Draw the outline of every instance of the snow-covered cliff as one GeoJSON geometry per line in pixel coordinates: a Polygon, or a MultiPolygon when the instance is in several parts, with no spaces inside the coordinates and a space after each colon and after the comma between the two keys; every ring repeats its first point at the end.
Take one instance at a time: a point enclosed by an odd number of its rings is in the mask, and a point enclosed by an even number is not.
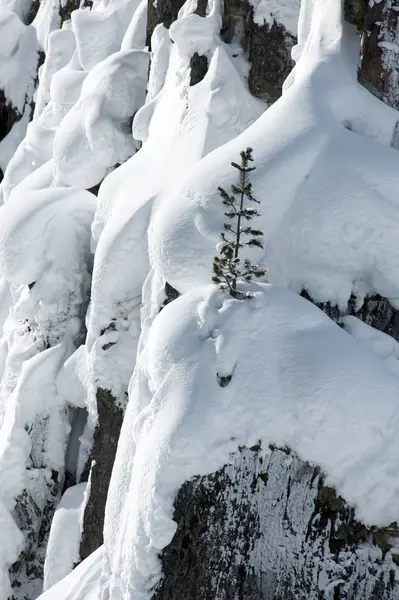
{"type": "Polygon", "coordinates": [[[198,598],[394,600],[399,597],[397,559],[399,409],[397,341],[378,330],[365,307],[371,298],[386,302],[393,319],[399,304],[397,111],[373,96],[357,82],[361,35],[345,21],[341,0],[282,0],[195,1],[97,0],[90,6],[41,4],[32,22],[32,6],[0,6],[0,87],[21,118],[0,143],[3,177],[0,187],[0,323],[1,327],[0,452],[0,599],[32,600],[48,587],[41,600],[117,600],[198,598]],[[228,189],[235,180],[231,164],[247,146],[253,148],[252,186],[259,204],[262,247],[248,248],[247,257],[268,273],[240,300],[211,284],[212,263],[225,217],[218,187],[228,189]],[[201,538],[209,550],[198,562],[193,551],[201,538]],[[223,562],[214,561],[223,531],[223,562]],[[195,527],[190,520],[190,505],[199,513],[195,527]],[[299,293],[319,304],[337,323],[299,293]],[[46,57],[36,77],[40,51],[46,57]],[[81,557],[87,559],[65,579],[81,557]],[[239,530],[243,513],[251,516],[239,530]]]}

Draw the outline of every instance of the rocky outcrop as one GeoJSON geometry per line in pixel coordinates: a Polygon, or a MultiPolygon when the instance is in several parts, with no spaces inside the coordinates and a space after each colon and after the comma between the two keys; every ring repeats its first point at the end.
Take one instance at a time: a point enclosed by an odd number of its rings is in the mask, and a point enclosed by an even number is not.
{"type": "Polygon", "coordinates": [[[368,3],[359,0],[358,25],[362,30],[361,62],[359,72],[359,81],[364,85],[375,95],[395,108],[399,108],[399,87],[397,71],[397,45],[399,40],[397,3],[393,0],[383,0],[379,2],[368,3]]]}
{"type": "MultiPolygon", "coordinates": [[[[225,0],[221,36],[226,43],[239,42],[247,54],[250,65],[248,81],[250,91],[256,96],[270,103],[274,102],[281,95],[282,85],[294,65],[291,55],[291,50],[296,42],[296,37],[286,29],[284,25],[275,21],[271,25],[265,22],[261,24],[256,22],[254,16],[254,9],[251,3],[246,0],[225,0]]],[[[177,19],[178,12],[184,3],[184,0],[163,0],[156,3],[149,2],[148,7],[147,34],[147,43],[150,47],[152,33],[158,24],[163,23],[165,27],[169,28],[172,22],[177,19]]],[[[191,86],[202,80],[207,70],[207,58],[194,53],[191,63],[191,86]]],[[[202,0],[197,5],[196,13],[201,16],[205,16],[206,3],[202,0]]]]}
{"type": "Polygon", "coordinates": [[[231,463],[215,473],[190,480],[183,485],[176,498],[174,518],[178,526],[172,542],[162,553],[163,578],[155,590],[153,600],[213,600],[217,598],[251,600],[396,600],[399,596],[399,586],[396,576],[396,557],[392,554],[389,541],[396,529],[368,529],[355,520],[353,511],[333,489],[325,486],[323,474],[316,468],[302,461],[288,449],[267,448],[264,452],[260,445],[252,448],[240,448],[232,458],[231,463]]]}
{"type": "Polygon", "coordinates": [[[89,486],[90,491],[89,500],[84,511],[83,528],[80,550],[80,557],[82,561],[103,543],[103,530],[105,506],[111,474],[123,419],[123,412],[117,405],[115,399],[109,390],[97,389],[97,400],[98,423],[95,429],[92,453],[93,462],[90,473],[89,486]]]}
{"type": "Polygon", "coordinates": [[[295,36],[288,32],[283,24],[273,21],[272,26],[265,22],[261,24],[255,22],[253,6],[246,0],[228,0],[224,5],[224,14],[222,32],[222,38],[228,43],[239,41],[246,52],[250,63],[250,68],[248,82],[251,93],[256,96],[271,103],[281,96],[282,88],[284,81],[294,66],[291,56],[291,49],[296,43],[295,36]]]}
{"type": "Polygon", "coordinates": [[[359,309],[356,304],[356,299],[353,295],[349,301],[345,310],[340,309],[336,306],[329,303],[320,303],[314,302],[307,292],[303,290],[301,295],[314,303],[333,320],[339,324],[342,317],[350,315],[355,316],[368,325],[379,331],[388,334],[399,342],[399,311],[391,304],[389,300],[378,295],[367,296],[359,309]]]}

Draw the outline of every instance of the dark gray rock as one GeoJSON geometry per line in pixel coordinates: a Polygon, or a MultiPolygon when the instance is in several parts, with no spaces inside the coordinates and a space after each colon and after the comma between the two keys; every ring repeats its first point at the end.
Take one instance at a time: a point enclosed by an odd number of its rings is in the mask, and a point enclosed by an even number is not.
{"type": "Polygon", "coordinates": [[[97,395],[98,423],[94,433],[92,456],[94,461],[90,473],[90,495],[85,509],[83,523],[83,530],[80,548],[80,556],[83,560],[99,547],[103,542],[103,530],[105,507],[109,484],[123,418],[123,410],[118,406],[115,398],[109,391],[98,388],[97,395]]]}
{"type": "MultiPolygon", "coordinates": [[[[341,310],[337,307],[328,303],[314,303],[333,320],[340,324],[341,317],[349,315],[355,316],[368,325],[378,330],[391,336],[397,341],[399,341],[399,312],[389,301],[389,300],[378,295],[373,295],[365,298],[363,305],[359,308],[356,307],[356,299],[353,295],[348,302],[346,310],[341,310]]],[[[305,289],[300,294],[307,299],[314,302],[305,289]]]]}
{"type": "Polygon", "coordinates": [[[334,600],[396,600],[399,596],[396,565],[388,542],[389,530],[369,530],[355,520],[353,511],[332,489],[325,486],[323,476],[318,469],[302,461],[287,449],[270,448],[264,453],[259,445],[251,449],[241,448],[232,458],[231,464],[208,476],[194,478],[183,485],[176,498],[174,518],[178,526],[172,542],[162,553],[163,578],[154,591],[153,600],[334,600]]]}
{"type": "Polygon", "coordinates": [[[365,0],[359,1],[358,20],[357,24],[362,33],[361,60],[358,75],[359,81],[373,94],[394,108],[399,109],[399,87],[397,75],[397,56],[396,49],[399,39],[397,0],[383,0],[370,6],[365,0]],[[381,40],[387,45],[381,47],[381,40]]]}
{"type": "Polygon", "coordinates": [[[225,42],[230,43],[234,40],[239,42],[247,54],[250,62],[249,87],[252,94],[270,103],[274,102],[281,94],[284,81],[294,66],[290,51],[297,40],[291,33],[287,31],[283,24],[274,21],[271,26],[266,23],[262,25],[255,23],[253,7],[247,0],[227,0],[224,4],[224,14],[222,32],[222,37],[225,42]]]}

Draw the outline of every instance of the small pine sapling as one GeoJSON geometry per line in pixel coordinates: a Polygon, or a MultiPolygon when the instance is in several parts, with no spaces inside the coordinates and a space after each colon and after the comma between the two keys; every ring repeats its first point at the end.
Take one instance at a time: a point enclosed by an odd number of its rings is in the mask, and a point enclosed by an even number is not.
{"type": "Polygon", "coordinates": [[[218,245],[219,256],[214,257],[212,282],[228,288],[230,293],[233,297],[242,299],[248,296],[237,289],[237,282],[240,278],[249,283],[253,277],[259,278],[265,275],[266,271],[251,263],[247,257],[242,264],[238,254],[244,246],[264,248],[259,239],[263,234],[262,230],[254,229],[247,223],[255,217],[261,216],[255,208],[245,206],[246,202],[260,203],[253,195],[249,174],[256,168],[248,165],[253,162],[252,149],[248,148],[240,153],[241,160],[240,165],[234,162],[230,163],[239,173],[239,179],[237,184],[232,184],[230,196],[222,187],[218,188],[223,204],[227,209],[224,214],[231,221],[223,223],[224,230],[220,235],[221,241],[218,245]]]}

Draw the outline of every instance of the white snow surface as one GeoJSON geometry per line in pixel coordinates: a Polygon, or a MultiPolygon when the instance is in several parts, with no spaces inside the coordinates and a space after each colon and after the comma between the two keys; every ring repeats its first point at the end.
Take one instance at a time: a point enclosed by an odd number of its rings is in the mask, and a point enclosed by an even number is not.
{"type": "Polygon", "coordinates": [[[79,548],[85,495],[86,483],[81,483],[66,490],[55,512],[52,522],[47,548],[44,569],[44,591],[55,584],[71,572],[75,564],[79,562],[79,548]]]}
{"type": "Polygon", "coordinates": [[[314,3],[311,34],[296,50],[298,63],[286,82],[283,96],[250,127],[229,143],[218,148],[202,160],[177,190],[165,198],[151,220],[149,232],[150,261],[177,290],[184,292],[209,281],[209,271],[223,222],[218,186],[228,189],[235,179],[229,162],[236,159],[243,148],[252,147],[256,170],[252,177],[254,193],[261,203],[258,224],[264,233],[264,250],[256,249],[249,252],[249,257],[267,268],[269,281],[299,291],[306,288],[315,300],[333,302],[344,308],[352,292],[361,300],[366,293],[379,293],[399,305],[399,253],[394,242],[399,233],[399,205],[396,191],[399,184],[398,153],[389,146],[397,119],[397,113],[369,94],[356,80],[356,71],[352,59],[352,31],[346,31],[341,21],[341,4],[335,0],[314,3]]]}
{"type": "Polygon", "coordinates": [[[53,156],[55,173],[59,181],[67,185],[73,185],[87,189],[99,183],[114,164],[125,162],[135,151],[137,147],[134,141],[129,120],[144,103],[149,59],[149,53],[138,50],[127,50],[115,53],[94,67],[83,82],[80,98],[67,115],[62,120],[55,134],[53,145],[53,156]]]}
{"type": "Polygon", "coordinates": [[[366,344],[375,355],[386,364],[386,365],[395,375],[399,376],[399,343],[391,336],[377,330],[363,322],[354,316],[344,316],[340,321],[348,332],[357,339],[366,344]]]}
{"type": "Polygon", "coordinates": [[[31,99],[33,95],[35,78],[38,60],[38,46],[36,32],[33,26],[26,26],[17,14],[3,5],[0,9],[0,87],[4,92],[5,96],[22,115],[27,99],[31,99]]]}
{"type": "Polygon", "coordinates": [[[71,573],[40,596],[40,600],[99,600],[100,593],[98,584],[101,573],[103,554],[103,546],[102,546],[94,552],[85,560],[71,573]]]}

